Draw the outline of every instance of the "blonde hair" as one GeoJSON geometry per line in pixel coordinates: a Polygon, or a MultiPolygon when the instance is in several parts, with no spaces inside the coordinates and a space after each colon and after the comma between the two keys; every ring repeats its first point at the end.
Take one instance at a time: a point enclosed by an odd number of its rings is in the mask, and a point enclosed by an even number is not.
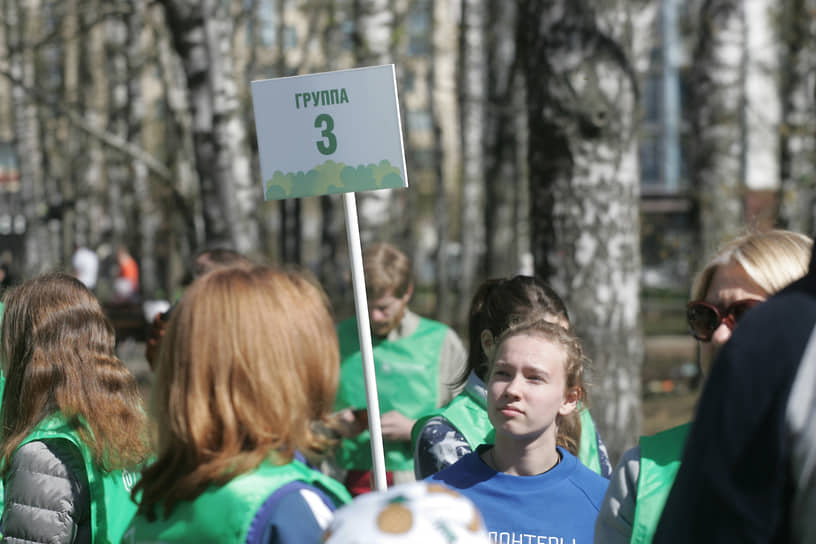
{"type": "Polygon", "coordinates": [[[158,424],[158,459],[145,469],[133,497],[142,494],[140,510],[153,519],[156,506],[161,503],[167,516],[178,502],[194,499],[210,485],[223,485],[236,476],[254,469],[265,460],[281,465],[290,462],[296,449],[305,453],[324,451],[332,442],[316,428],[332,409],[339,376],[338,341],[324,291],[304,273],[264,266],[219,268],[195,280],[173,313],[160,349],[152,408],[158,424]]]}
{"type": "MultiPolygon", "coordinates": [[[[495,343],[496,349],[503,342],[510,337],[523,334],[539,336],[562,347],[566,353],[565,368],[565,392],[574,388],[578,388],[578,399],[581,400],[585,394],[584,370],[588,363],[588,359],[579,340],[575,334],[558,323],[554,323],[544,318],[537,318],[512,322],[498,338],[495,343]]],[[[566,416],[558,415],[556,419],[557,432],[556,437],[556,445],[560,446],[574,455],[578,454],[580,438],[580,420],[577,409],[566,416]]],[[[492,373],[496,351],[489,362],[490,368],[488,376],[492,373]]]]}
{"type": "Polygon", "coordinates": [[[413,284],[413,266],[411,260],[397,248],[387,243],[376,243],[366,248],[363,255],[364,270],[366,279],[367,293],[370,299],[374,300],[392,293],[396,298],[401,298],[409,291],[413,284]]]}
{"type": "Polygon", "coordinates": [[[94,463],[106,470],[135,468],[147,459],[149,452],[147,425],[136,378],[116,356],[114,329],[94,295],[77,278],[61,273],[50,273],[30,280],[7,292],[4,297],[4,313],[2,321],[2,356],[7,378],[2,401],[2,444],[0,454],[5,471],[14,452],[20,444],[43,419],[54,414],[61,414],[92,453],[94,463]]]}
{"type": "Polygon", "coordinates": [[[813,240],[802,234],[785,230],[775,229],[767,231],[745,234],[723,245],[697,277],[692,285],[691,301],[704,300],[714,274],[718,267],[730,263],[737,263],[744,269],[747,275],[769,295],[773,294],[807,274],[813,240]]]}

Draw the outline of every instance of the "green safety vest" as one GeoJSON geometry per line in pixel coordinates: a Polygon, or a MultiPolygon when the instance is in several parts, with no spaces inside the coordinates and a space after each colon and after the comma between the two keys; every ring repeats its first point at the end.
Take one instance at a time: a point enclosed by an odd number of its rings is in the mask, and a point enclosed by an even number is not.
{"type": "Polygon", "coordinates": [[[274,465],[267,461],[253,471],[239,475],[222,486],[211,487],[193,500],[178,503],[167,519],[150,522],[144,514],[140,513],[136,515],[122,540],[123,544],[167,542],[188,542],[245,543],[253,519],[267,498],[280,488],[289,483],[299,481],[312,485],[318,484],[338,506],[350,502],[350,495],[340,483],[295,460],[285,465],[274,465]]]}
{"type": "Polygon", "coordinates": [[[598,448],[597,434],[594,422],[588,409],[579,404],[579,412],[581,423],[581,432],[578,455],[579,460],[587,467],[593,471],[599,474],[601,473],[600,458],[598,448]]]}
{"type": "MultiPolygon", "coordinates": [[[[392,341],[383,339],[373,339],[373,354],[379,401],[381,414],[396,410],[409,418],[414,419],[436,409],[438,402],[438,392],[439,356],[449,328],[441,323],[420,317],[418,329],[409,336],[392,341]]],[[[340,383],[335,402],[335,410],[347,408],[363,408],[367,406],[363,369],[359,345],[356,318],[349,318],[338,325],[338,334],[340,345],[341,367],[340,383]]],[[[371,470],[370,433],[365,431],[356,437],[343,440],[338,450],[337,462],[344,469],[371,470]]],[[[413,471],[413,458],[409,441],[383,441],[386,471],[413,471]]]]}
{"type": "MultiPolygon", "coordinates": [[[[2,402],[2,398],[4,391],[6,379],[4,374],[0,370],[0,403],[2,402]]],[[[4,503],[4,483],[0,480],[0,512],[2,512],[4,503]]],[[[2,308],[2,304],[0,304],[0,309],[2,308]]]]}
{"type": "Polygon", "coordinates": [[[421,429],[429,419],[438,416],[444,417],[465,439],[473,452],[479,444],[493,443],[495,438],[494,428],[488,418],[485,399],[468,389],[466,389],[458,395],[446,406],[436,410],[418,419],[412,429],[412,445],[415,447],[421,429]]]}
{"type": "Polygon", "coordinates": [[[641,454],[636,503],[631,542],[635,544],[651,543],[666,501],[679,468],[684,446],[691,424],[687,423],[650,436],[641,436],[640,441],[640,450],[641,454]]]}
{"type": "Polygon", "coordinates": [[[124,532],[136,510],[137,506],[131,499],[130,492],[138,477],[137,474],[121,470],[106,472],[94,462],[89,448],[80,438],[75,427],[69,424],[62,415],[56,414],[43,419],[19,446],[36,440],[59,439],[67,440],[77,447],[81,454],[87,474],[90,493],[90,505],[92,536],[92,542],[98,544],[119,543],[124,532]]]}
{"type": "MultiPolygon", "coordinates": [[[[418,419],[412,429],[412,443],[414,447],[424,424],[433,417],[442,416],[462,435],[468,443],[473,452],[479,444],[492,444],[495,439],[495,432],[486,412],[486,400],[473,394],[470,390],[466,389],[456,397],[446,406],[418,419]]],[[[595,426],[589,411],[579,405],[581,422],[581,433],[578,456],[579,460],[586,466],[597,473],[601,473],[600,461],[596,436],[595,426]]]]}
{"type": "MultiPolygon", "coordinates": [[[[4,374],[0,368],[0,403],[2,403],[2,399],[4,391],[6,379],[4,374]]],[[[4,485],[2,481],[0,481],[0,512],[2,512],[4,503],[4,485]]],[[[0,325],[2,324],[2,320],[3,310],[4,307],[2,302],[0,302],[0,325]]]]}

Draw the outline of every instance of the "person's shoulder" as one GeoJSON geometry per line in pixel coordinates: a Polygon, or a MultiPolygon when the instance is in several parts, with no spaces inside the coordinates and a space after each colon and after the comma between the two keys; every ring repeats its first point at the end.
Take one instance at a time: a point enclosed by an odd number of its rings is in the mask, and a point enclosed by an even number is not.
{"type": "Polygon", "coordinates": [[[80,449],[68,440],[60,438],[48,438],[39,440],[33,440],[19,447],[11,458],[12,466],[48,476],[67,478],[75,474],[85,475],[85,463],[80,449]]]}
{"type": "Polygon", "coordinates": [[[569,476],[569,480],[579,494],[587,499],[595,510],[599,510],[609,484],[609,480],[601,476],[584,465],[574,456],[568,452],[562,452],[564,458],[563,462],[575,463],[569,476]]]}
{"type": "Polygon", "coordinates": [[[479,457],[479,450],[470,453],[462,457],[453,464],[425,479],[428,481],[435,481],[444,483],[457,488],[468,487],[474,483],[485,479],[485,472],[490,471],[487,466],[482,463],[479,457]]]}
{"type": "Polygon", "coordinates": [[[246,541],[253,543],[311,541],[319,537],[332,518],[335,505],[327,495],[319,488],[300,481],[295,481],[281,487],[267,498],[254,517],[246,541]]]}

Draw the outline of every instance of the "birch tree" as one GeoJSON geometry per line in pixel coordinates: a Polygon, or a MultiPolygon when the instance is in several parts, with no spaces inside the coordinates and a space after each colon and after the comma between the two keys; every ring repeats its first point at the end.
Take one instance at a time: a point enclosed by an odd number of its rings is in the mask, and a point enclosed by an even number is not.
{"type": "Polygon", "coordinates": [[[591,385],[591,411],[613,459],[634,442],[640,426],[640,374],[643,351],[639,317],[639,285],[640,263],[638,215],[639,193],[635,131],[636,83],[631,62],[632,34],[631,11],[636,8],[629,0],[612,0],[602,3],[568,0],[518,1],[518,56],[523,59],[528,103],[530,190],[533,249],[536,273],[547,280],[564,296],[576,329],[593,364],[587,376],[591,385]]]}
{"type": "Polygon", "coordinates": [[[485,265],[488,277],[506,276],[520,271],[522,255],[529,252],[529,241],[524,226],[527,222],[526,199],[521,196],[527,194],[526,176],[521,169],[526,159],[526,122],[524,80],[515,48],[516,9],[514,4],[495,0],[487,2],[487,19],[491,21],[490,32],[486,33],[487,78],[486,89],[484,174],[485,200],[491,204],[484,209],[485,253],[485,265]]]}
{"type": "Polygon", "coordinates": [[[471,295],[475,290],[478,277],[484,277],[484,258],[485,236],[484,214],[485,206],[484,146],[486,81],[486,50],[484,41],[486,33],[486,5],[484,0],[463,0],[461,4],[460,63],[458,78],[462,159],[461,228],[462,252],[459,283],[461,290],[459,316],[467,315],[471,295]]]}
{"type": "Polygon", "coordinates": [[[246,146],[246,131],[232,71],[231,46],[232,29],[228,3],[212,0],[200,2],[189,0],[162,0],[174,45],[184,67],[192,112],[196,168],[201,186],[205,235],[206,241],[228,243],[244,253],[257,246],[257,227],[255,213],[260,190],[250,177],[249,158],[246,146]]]}
{"type": "Polygon", "coordinates": [[[692,134],[689,147],[691,180],[698,207],[698,224],[700,256],[711,254],[721,243],[734,236],[742,229],[744,218],[743,200],[745,173],[745,127],[746,27],[743,0],[704,0],[692,14],[697,34],[692,53],[693,62],[691,66],[689,88],[689,114],[692,134]]]}
{"type": "MultiPolygon", "coordinates": [[[[368,66],[392,63],[391,33],[394,14],[389,0],[352,0],[352,16],[354,23],[353,42],[353,52],[356,66],[368,66]]],[[[393,190],[381,190],[356,193],[357,206],[359,215],[360,236],[363,246],[375,240],[389,240],[393,242],[393,227],[395,222],[391,212],[393,208],[392,199],[393,190]]]]}
{"type": "Polygon", "coordinates": [[[12,108],[15,131],[15,148],[18,158],[24,216],[27,224],[23,270],[24,275],[34,275],[54,267],[57,256],[49,251],[49,236],[47,226],[41,219],[44,214],[42,206],[45,201],[42,148],[40,137],[41,131],[36,103],[29,99],[26,89],[35,86],[36,62],[34,51],[26,44],[24,37],[38,36],[38,20],[35,16],[40,3],[36,1],[4,0],[4,10],[5,32],[9,54],[7,71],[12,83],[12,108]]]}
{"type": "Polygon", "coordinates": [[[810,235],[814,234],[814,207],[816,203],[816,120],[816,55],[813,51],[813,46],[816,42],[816,2],[812,0],[792,0],[778,5],[776,33],[782,45],[780,57],[779,84],[782,124],[779,132],[780,170],[781,182],[779,194],[779,222],[781,226],[810,235]]]}

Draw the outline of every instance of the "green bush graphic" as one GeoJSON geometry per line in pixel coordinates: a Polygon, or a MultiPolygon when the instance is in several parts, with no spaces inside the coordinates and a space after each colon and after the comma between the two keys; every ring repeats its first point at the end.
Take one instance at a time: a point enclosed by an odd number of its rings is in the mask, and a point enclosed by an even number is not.
{"type": "Polygon", "coordinates": [[[284,173],[276,170],[272,178],[266,181],[265,188],[265,199],[270,200],[294,198],[317,195],[391,188],[400,188],[404,185],[399,168],[392,166],[388,160],[383,160],[378,164],[359,165],[354,167],[328,160],[308,172],[284,173]]]}

